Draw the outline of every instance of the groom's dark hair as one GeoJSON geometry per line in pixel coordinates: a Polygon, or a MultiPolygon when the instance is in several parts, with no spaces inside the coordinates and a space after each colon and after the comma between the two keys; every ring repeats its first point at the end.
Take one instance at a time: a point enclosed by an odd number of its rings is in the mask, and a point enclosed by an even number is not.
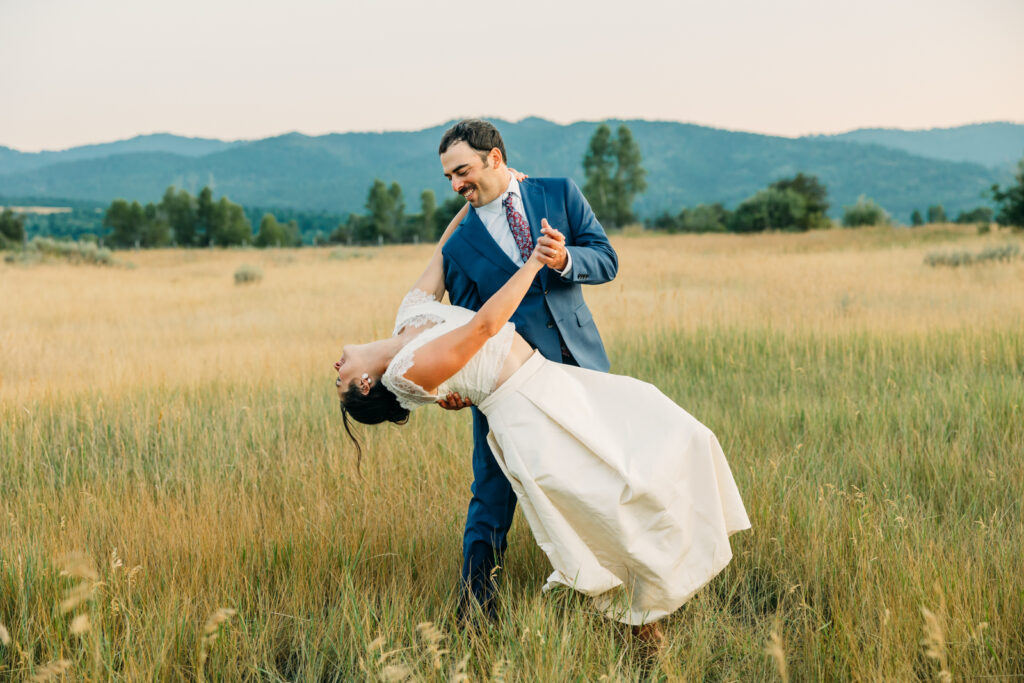
{"type": "Polygon", "coordinates": [[[450,127],[441,138],[438,155],[442,154],[454,144],[460,141],[466,142],[471,148],[480,153],[484,160],[492,148],[497,148],[501,153],[503,163],[508,163],[506,151],[501,135],[492,123],[480,119],[465,119],[450,127]]]}

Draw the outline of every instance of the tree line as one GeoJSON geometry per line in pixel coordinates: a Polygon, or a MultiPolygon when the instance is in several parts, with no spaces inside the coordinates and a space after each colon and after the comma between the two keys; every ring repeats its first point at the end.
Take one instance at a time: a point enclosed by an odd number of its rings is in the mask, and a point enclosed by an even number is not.
{"type": "Polygon", "coordinates": [[[161,247],[174,245],[188,247],[229,246],[253,244],[257,246],[298,246],[301,242],[297,225],[293,222],[282,226],[270,213],[264,216],[258,232],[254,235],[252,226],[242,207],[223,196],[215,201],[211,187],[204,187],[197,196],[192,196],[188,191],[170,186],[159,202],[142,204],[121,199],[114,200],[106,211],[102,223],[110,232],[103,238],[109,246],[142,248],[161,247]]]}
{"type": "MultiPolygon", "coordinates": [[[[304,244],[297,217],[309,218],[309,212],[283,211],[297,216],[286,222],[280,221],[273,213],[264,212],[254,233],[251,216],[259,210],[247,210],[223,196],[215,200],[211,188],[205,187],[194,198],[187,190],[168,187],[161,201],[144,205],[122,199],[115,200],[106,210],[101,224],[110,231],[102,238],[109,246],[144,248],[171,246],[196,247],[219,247],[249,245],[257,247],[296,247],[304,244]]],[[[374,244],[435,240],[465,201],[457,195],[438,206],[432,190],[421,192],[421,212],[416,214],[406,213],[402,190],[397,181],[388,186],[378,178],[369,189],[365,215],[351,213],[346,220],[335,221],[335,227],[327,236],[318,231],[313,237],[313,243],[374,244]]],[[[337,217],[326,214],[312,217],[321,225],[337,217]]]]}
{"type": "MultiPolygon", "coordinates": [[[[779,180],[741,202],[731,211],[720,203],[700,204],[693,208],[682,208],[677,215],[666,212],[647,222],[647,227],[668,232],[728,232],[745,233],[772,230],[804,231],[817,228],[827,228],[834,225],[826,214],[829,207],[827,188],[816,176],[799,173],[792,177],[779,180]]],[[[911,217],[911,226],[949,222],[987,225],[994,220],[998,225],[1024,227],[1024,160],[1021,160],[1014,184],[1003,188],[994,184],[988,193],[997,205],[997,210],[983,206],[961,212],[953,219],[947,215],[941,204],[930,205],[924,214],[915,209],[911,217]]],[[[854,227],[892,224],[890,214],[870,198],[862,196],[852,205],[844,206],[840,223],[843,227],[854,227]]]]}
{"type": "MultiPolygon", "coordinates": [[[[110,232],[100,238],[110,246],[139,248],[172,246],[199,247],[250,245],[261,247],[292,247],[304,244],[298,220],[312,221],[316,228],[314,243],[369,244],[435,241],[465,201],[456,195],[439,204],[432,189],[420,192],[420,212],[408,213],[401,185],[376,178],[368,189],[364,214],[350,213],[346,218],[328,214],[285,210],[292,218],[282,223],[273,213],[263,212],[256,231],[251,227],[261,210],[246,209],[223,196],[215,200],[211,187],[205,187],[195,196],[171,185],[157,204],[115,199],[103,213],[102,226],[110,232]]],[[[827,188],[816,176],[801,173],[774,181],[730,210],[720,202],[681,208],[677,213],[663,212],[645,223],[648,228],[670,232],[727,232],[746,233],[773,230],[803,231],[831,226],[827,188]]],[[[636,197],[648,188],[641,152],[627,125],[620,125],[614,134],[606,123],[595,129],[581,161],[585,177],[583,191],[600,222],[611,230],[637,221],[632,209],[636,197]]],[[[1024,158],[1010,186],[993,185],[988,193],[997,208],[981,207],[959,213],[956,223],[987,223],[993,220],[1001,225],[1024,226],[1024,158]]],[[[843,207],[841,224],[850,227],[891,223],[888,212],[872,200],[862,196],[855,204],[843,207]]],[[[26,239],[25,216],[6,209],[0,215],[0,249],[21,243],[26,239]]],[[[950,222],[940,203],[912,213],[911,224],[950,222]]],[[[87,208],[72,216],[73,220],[87,222],[87,208]]]]}
{"type": "Polygon", "coordinates": [[[420,212],[412,214],[406,212],[406,205],[401,186],[395,180],[389,185],[380,179],[375,179],[368,191],[365,207],[366,214],[349,214],[347,221],[338,225],[328,238],[329,243],[348,244],[414,243],[437,240],[449,222],[466,202],[459,196],[453,196],[438,206],[434,191],[428,189],[420,192],[420,212]]]}

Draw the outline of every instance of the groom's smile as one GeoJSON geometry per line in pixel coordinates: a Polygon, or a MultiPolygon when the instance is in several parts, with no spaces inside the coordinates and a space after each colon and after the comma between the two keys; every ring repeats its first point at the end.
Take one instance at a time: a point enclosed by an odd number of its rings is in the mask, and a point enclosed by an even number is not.
{"type": "Polygon", "coordinates": [[[465,141],[459,141],[448,148],[440,157],[445,177],[451,182],[453,191],[462,196],[474,207],[480,207],[498,198],[509,184],[509,172],[502,159],[500,151],[496,149],[485,155],[469,146],[465,141]]]}

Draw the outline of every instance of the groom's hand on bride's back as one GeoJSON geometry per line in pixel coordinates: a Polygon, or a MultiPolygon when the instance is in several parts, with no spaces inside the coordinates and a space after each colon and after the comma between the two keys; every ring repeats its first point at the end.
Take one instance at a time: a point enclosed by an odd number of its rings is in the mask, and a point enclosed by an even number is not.
{"type": "Polygon", "coordinates": [[[464,399],[456,392],[452,392],[443,398],[438,400],[437,404],[441,407],[447,410],[457,410],[472,406],[472,402],[468,399],[464,399]]]}

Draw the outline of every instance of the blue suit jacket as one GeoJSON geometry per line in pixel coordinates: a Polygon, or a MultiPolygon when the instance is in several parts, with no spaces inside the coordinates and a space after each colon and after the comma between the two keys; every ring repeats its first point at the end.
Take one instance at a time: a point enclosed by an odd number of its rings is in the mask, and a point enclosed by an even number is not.
{"type": "MultiPolygon", "coordinates": [[[[617,272],[617,256],[585,198],[572,180],[563,178],[534,179],[528,178],[519,183],[527,219],[535,244],[539,236],[542,217],[565,235],[567,248],[571,255],[572,267],[566,278],[546,268],[541,271],[511,319],[519,333],[548,359],[561,362],[560,336],[580,367],[603,371],[609,370],[609,361],[591,314],[583,299],[580,284],[600,284],[612,280],[617,272]]],[[[490,235],[474,209],[470,209],[459,228],[443,247],[445,285],[453,304],[476,310],[516,272],[518,267],[501,249],[490,235]]]]}

